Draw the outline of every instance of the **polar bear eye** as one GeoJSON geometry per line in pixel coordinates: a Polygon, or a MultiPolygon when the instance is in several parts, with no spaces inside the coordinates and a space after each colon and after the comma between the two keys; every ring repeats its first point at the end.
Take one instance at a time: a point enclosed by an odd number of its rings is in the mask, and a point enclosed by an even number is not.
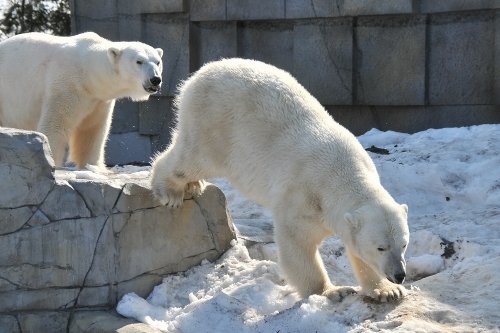
{"type": "Polygon", "coordinates": [[[384,248],[380,247],[379,247],[376,249],[380,252],[384,252],[386,250],[384,248]]]}
{"type": "Polygon", "coordinates": [[[160,63],[159,61],[155,63],[157,64],[155,65],[158,65],[159,67],[160,63]]]}
{"type": "Polygon", "coordinates": [[[139,65],[142,65],[143,63],[143,61],[139,60],[138,60],[135,62],[139,65]]]}

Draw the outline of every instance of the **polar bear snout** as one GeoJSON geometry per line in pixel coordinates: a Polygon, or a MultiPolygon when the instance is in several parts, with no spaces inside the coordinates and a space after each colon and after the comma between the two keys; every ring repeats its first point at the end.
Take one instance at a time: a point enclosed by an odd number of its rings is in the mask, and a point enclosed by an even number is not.
{"type": "Polygon", "coordinates": [[[151,77],[145,85],[144,83],[144,88],[147,92],[152,94],[160,91],[161,87],[162,80],[160,76],[156,76],[151,77]]]}
{"type": "Polygon", "coordinates": [[[405,272],[401,272],[396,274],[395,273],[394,279],[394,283],[401,284],[404,282],[406,275],[406,273],[405,272]]]}
{"type": "Polygon", "coordinates": [[[161,77],[157,76],[155,76],[150,79],[150,83],[154,86],[158,86],[160,85],[162,80],[161,81],[161,77]]]}

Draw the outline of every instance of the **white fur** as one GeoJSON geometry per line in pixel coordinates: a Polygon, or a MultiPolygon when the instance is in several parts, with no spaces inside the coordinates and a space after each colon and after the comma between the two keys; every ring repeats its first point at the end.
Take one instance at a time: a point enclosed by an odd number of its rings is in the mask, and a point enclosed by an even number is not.
{"type": "Polygon", "coordinates": [[[405,296],[405,288],[391,282],[385,277],[393,279],[395,275],[404,273],[404,248],[408,242],[407,207],[397,204],[381,184],[373,162],[354,136],[331,118],[317,100],[313,97],[289,74],[272,66],[257,61],[238,59],[229,59],[207,64],[183,84],[176,101],[178,122],[171,144],[154,162],[152,173],[152,189],[161,202],[172,207],[181,206],[185,192],[200,193],[203,189],[202,179],[214,177],[227,177],[237,189],[260,204],[272,209],[275,225],[275,238],[279,248],[279,260],[288,281],[297,288],[302,296],[318,293],[337,300],[354,291],[351,287],[332,286],[317,249],[324,238],[335,232],[343,241],[364,294],[385,301],[405,296]]]}
{"type": "Polygon", "coordinates": [[[28,33],[15,36],[0,43],[0,126],[40,131],[47,136],[57,165],[62,165],[66,145],[69,141],[70,159],[80,167],[84,167],[86,163],[103,166],[104,162],[104,148],[110,125],[115,99],[129,97],[135,100],[146,100],[153,91],[147,92],[146,88],[150,87],[150,77],[161,76],[162,68],[161,58],[163,51],[139,42],[112,42],[101,37],[94,33],[85,33],[70,37],[58,37],[40,33],[28,33]],[[142,61],[142,66],[136,63],[142,61]]]}

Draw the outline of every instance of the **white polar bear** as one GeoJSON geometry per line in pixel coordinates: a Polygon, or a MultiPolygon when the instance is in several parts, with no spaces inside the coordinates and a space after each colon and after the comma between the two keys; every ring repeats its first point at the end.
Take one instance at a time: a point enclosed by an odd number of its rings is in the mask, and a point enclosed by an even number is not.
{"type": "Polygon", "coordinates": [[[337,301],[347,294],[355,292],[353,288],[332,285],[318,251],[321,241],[333,233],[337,234],[342,240],[363,293],[379,300],[386,301],[402,298],[407,291],[401,284],[406,276],[404,255],[409,239],[407,220],[407,206],[398,204],[381,185],[375,166],[367,153],[351,133],[333,120],[317,100],[313,97],[287,72],[257,61],[238,59],[229,59],[207,64],[183,84],[176,100],[178,122],[170,147],[154,160],[151,183],[152,190],[161,203],[175,208],[181,205],[186,192],[197,194],[203,190],[203,179],[214,177],[227,177],[237,189],[258,203],[272,209],[280,264],[289,283],[296,287],[301,295],[321,294],[337,301]]]}
{"type": "Polygon", "coordinates": [[[0,126],[11,127],[42,132],[48,137],[56,165],[62,166],[66,147],[69,142],[69,159],[82,169],[87,163],[104,167],[104,147],[111,123],[112,113],[116,99],[128,97],[136,101],[147,100],[150,95],[159,91],[161,86],[162,63],[161,58],[164,51],[139,42],[112,42],[101,37],[94,33],[86,33],[69,37],[58,37],[40,33],[27,33],[12,37],[0,43],[0,126]]]}

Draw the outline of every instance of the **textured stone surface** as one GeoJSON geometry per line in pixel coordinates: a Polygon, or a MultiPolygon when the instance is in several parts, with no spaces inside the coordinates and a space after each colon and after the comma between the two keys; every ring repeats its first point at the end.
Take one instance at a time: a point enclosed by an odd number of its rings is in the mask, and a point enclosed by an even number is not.
{"type": "Polygon", "coordinates": [[[307,22],[295,25],[293,36],[294,40],[293,59],[294,64],[293,73],[300,83],[307,89],[324,105],[352,104],[352,19],[338,19],[336,20],[324,20],[312,22],[307,22]]]}
{"type": "Polygon", "coordinates": [[[137,1],[121,0],[117,0],[116,6],[121,14],[132,14],[155,13],[168,13],[183,12],[185,8],[184,0],[170,0],[166,1],[162,0],[145,0],[137,1]]]}
{"type": "Polygon", "coordinates": [[[461,11],[468,10],[487,9],[500,8],[500,1],[496,0],[476,0],[472,1],[468,0],[448,0],[444,1],[428,0],[423,0],[419,1],[419,10],[425,13],[440,12],[444,12],[461,11]]]}
{"type": "Polygon", "coordinates": [[[430,103],[440,105],[473,104],[493,104],[495,96],[494,86],[495,74],[494,66],[495,52],[493,45],[495,44],[494,15],[489,12],[479,12],[475,13],[455,14],[443,14],[432,16],[430,23],[430,42],[432,46],[429,58],[429,95],[430,103]]]}
{"type": "Polygon", "coordinates": [[[293,24],[289,22],[245,22],[240,25],[238,51],[240,57],[260,60],[264,62],[272,64],[282,69],[292,72],[293,68],[293,24]]]}
{"type": "Polygon", "coordinates": [[[5,128],[2,128],[0,132],[0,175],[2,175],[2,181],[8,180],[9,187],[4,183],[1,187],[10,189],[0,191],[0,208],[16,208],[24,206],[40,204],[45,198],[53,186],[53,175],[54,165],[47,139],[45,136],[31,132],[5,128]]]}
{"type": "Polygon", "coordinates": [[[25,205],[18,198],[30,200],[29,196],[3,196],[0,206],[0,313],[17,313],[17,317],[0,316],[0,325],[10,328],[20,327],[22,332],[65,332],[68,325],[79,325],[68,322],[76,309],[110,308],[124,293],[133,292],[145,297],[166,274],[187,270],[205,259],[214,260],[226,250],[235,235],[222,192],[211,184],[202,196],[186,200],[182,209],[169,209],[160,205],[150,193],[147,169],[131,174],[109,172],[102,175],[85,171],[54,170],[45,138],[37,133],[0,129],[0,154],[2,163],[10,167],[0,170],[0,175],[5,189],[14,190],[20,179],[29,184],[31,191],[43,186],[47,187],[47,193],[25,205]],[[24,172],[20,161],[31,169],[29,174],[24,172]],[[13,208],[13,199],[19,207],[13,208]],[[26,148],[20,143],[24,138],[26,148]]]}
{"type": "Polygon", "coordinates": [[[226,0],[190,0],[190,17],[192,21],[200,21],[225,20],[227,16],[226,15],[226,0]]]}
{"type": "Polygon", "coordinates": [[[159,333],[161,332],[145,324],[139,323],[135,323],[133,320],[124,318],[113,312],[95,311],[79,311],[73,314],[73,319],[69,328],[70,333],[110,333],[114,332],[119,333],[159,333]]]}
{"type": "Polygon", "coordinates": [[[285,17],[285,0],[226,0],[227,6],[227,20],[249,20],[272,19],[281,19],[285,17]]]}
{"type": "Polygon", "coordinates": [[[237,42],[238,38],[237,27],[237,23],[233,21],[228,22],[201,22],[192,24],[192,28],[191,32],[192,42],[198,46],[196,50],[192,55],[192,66],[194,66],[193,70],[197,69],[207,62],[221,59],[222,58],[229,58],[237,56],[237,42]]]}
{"type": "Polygon", "coordinates": [[[425,18],[418,16],[413,17],[374,17],[358,19],[356,53],[357,103],[368,105],[424,105],[425,98],[425,18]]]}

